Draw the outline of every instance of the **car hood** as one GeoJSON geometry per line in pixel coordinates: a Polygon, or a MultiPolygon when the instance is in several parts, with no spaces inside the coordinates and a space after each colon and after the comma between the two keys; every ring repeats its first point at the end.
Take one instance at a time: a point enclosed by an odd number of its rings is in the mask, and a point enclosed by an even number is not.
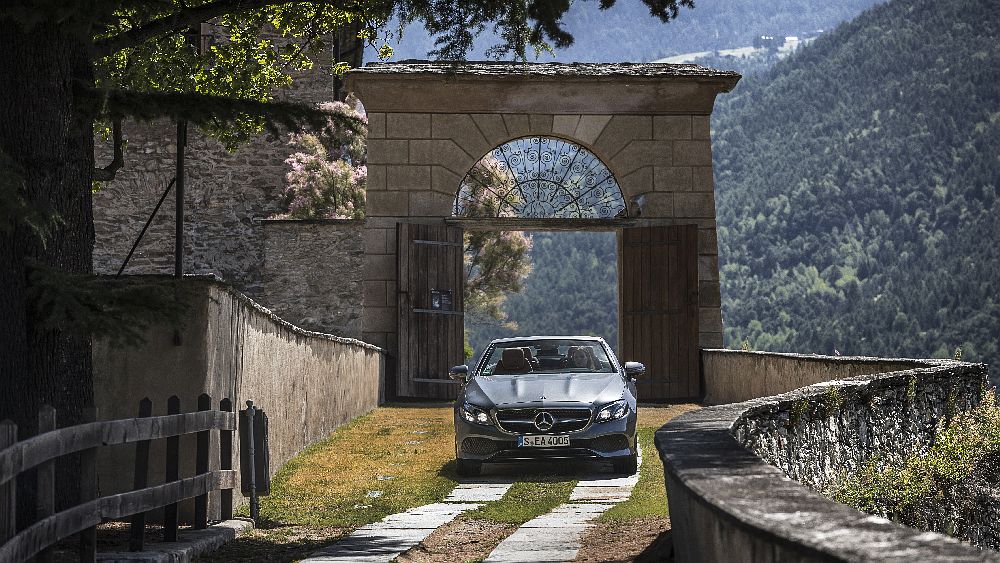
{"type": "Polygon", "coordinates": [[[489,408],[491,406],[501,407],[520,406],[551,407],[569,403],[602,404],[618,400],[623,396],[625,385],[621,376],[617,373],[566,373],[566,374],[478,376],[472,379],[465,388],[465,397],[468,402],[489,408]]]}

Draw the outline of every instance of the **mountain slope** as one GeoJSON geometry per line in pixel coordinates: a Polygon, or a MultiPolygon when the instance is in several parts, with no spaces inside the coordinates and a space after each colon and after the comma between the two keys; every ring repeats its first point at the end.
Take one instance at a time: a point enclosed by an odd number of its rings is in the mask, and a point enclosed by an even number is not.
{"type": "MultiPolygon", "coordinates": [[[[687,52],[722,49],[750,45],[755,36],[764,34],[797,35],[811,31],[830,28],[872,6],[882,0],[840,0],[836,2],[817,0],[773,0],[764,6],[757,0],[698,0],[694,9],[682,8],[678,19],[666,24],[650,16],[648,8],[639,0],[618,0],[613,8],[601,12],[596,1],[578,1],[573,3],[564,20],[566,29],[575,36],[575,43],[568,48],[555,51],[555,57],[544,53],[538,60],[568,62],[577,61],[598,62],[647,61],[687,52]]],[[[406,28],[400,41],[390,41],[396,53],[392,59],[425,58],[434,48],[433,39],[417,24],[406,28]]],[[[487,33],[477,40],[468,59],[485,59],[486,50],[499,42],[494,35],[487,33]]],[[[365,60],[375,60],[376,53],[368,52],[365,60]]]]}
{"type": "Polygon", "coordinates": [[[897,0],[867,11],[761,75],[749,77],[730,95],[721,97],[714,118],[720,252],[727,345],[738,346],[745,338],[752,348],[803,352],[950,357],[960,345],[966,359],[1000,361],[1000,200],[1000,13],[994,0],[897,0]]]}

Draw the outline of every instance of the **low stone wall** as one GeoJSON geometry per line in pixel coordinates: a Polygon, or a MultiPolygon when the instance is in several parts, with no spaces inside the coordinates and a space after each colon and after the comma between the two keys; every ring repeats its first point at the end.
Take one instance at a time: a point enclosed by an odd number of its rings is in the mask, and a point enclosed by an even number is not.
{"type": "MultiPolygon", "coordinates": [[[[119,347],[100,340],[94,344],[95,398],[102,419],[135,417],[140,399],[148,396],[153,402],[153,415],[166,414],[166,397],[177,394],[183,411],[196,410],[197,396],[207,392],[215,402],[227,396],[241,409],[249,398],[269,415],[270,468],[272,475],[297,452],[323,438],[339,426],[377,406],[386,363],[383,350],[366,343],[303,330],[287,323],[221,282],[212,279],[188,277],[191,293],[191,307],[182,330],[160,327],[148,331],[145,344],[137,347],[119,347]]],[[[99,484],[103,495],[132,489],[133,446],[102,449],[99,484]]],[[[163,481],[162,441],[153,443],[150,484],[163,481]]],[[[182,456],[181,476],[194,474],[194,455],[182,456]]],[[[180,450],[193,452],[194,436],[183,438],[180,450]]],[[[209,508],[215,513],[214,497],[209,508]]],[[[213,455],[213,468],[219,463],[213,455]]]]}
{"type": "Polygon", "coordinates": [[[362,237],[363,220],[264,220],[264,303],[281,318],[301,328],[349,338],[362,338],[364,249],[362,237]]]}
{"type": "MultiPolygon", "coordinates": [[[[976,405],[987,379],[986,366],[948,361],[906,361],[910,369],[818,384],[781,395],[700,409],[672,420],[656,433],[656,445],[664,465],[677,561],[1000,561],[1000,554],[982,551],[943,535],[919,531],[865,514],[824,497],[818,492],[791,479],[789,475],[817,487],[875,455],[911,455],[928,448],[941,417],[976,405]]],[[[737,352],[748,365],[754,362],[800,362],[800,358],[761,358],[758,354],[737,352]]],[[[851,359],[828,358],[827,370],[851,369],[851,359]]],[[[809,361],[819,365],[823,358],[813,357],[809,361]]]]}
{"type": "Polygon", "coordinates": [[[720,349],[702,349],[701,354],[705,404],[714,405],[741,402],[756,398],[781,394],[813,384],[872,374],[903,370],[928,365],[923,361],[908,359],[889,359],[866,357],[850,357],[762,352],[750,352],[720,349]]]}

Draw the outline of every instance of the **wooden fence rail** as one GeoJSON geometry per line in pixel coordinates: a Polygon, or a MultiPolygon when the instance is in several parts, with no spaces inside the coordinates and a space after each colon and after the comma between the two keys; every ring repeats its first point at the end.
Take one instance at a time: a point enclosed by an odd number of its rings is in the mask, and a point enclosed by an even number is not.
{"type": "Polygon", "coordinates": [[[129,550],[142,551],[147,511],[165,509],[164,540],[177,540],[177,503],[188,498],[195,498],[195,528],[207,527],[207,500],[209,492],[221,490],[221,515],[225,520],[232,517],[232,489],[236,487],[237,475],[232,468],[232,441],[238,422],[230,399],[222,399],[219,410],[212,410],[212,399],[204,394],[198,398],[198,412],[180,414],[180,400],[175,396],[168,400],[168,416],[152,416],[152,403],[148,398],[141,401],[137,418],[87,423],[55,430],[55,410],[44,406],[39,415],[39,435],[17,443],[17,426],[10,421],[0,422],[0,561],[24,561],[37,555],[40,562],[51,558],[51,546],[75,534],[80,534],[80,560],[93,561],[96,556],[96,526],[106,520],[131,517],[129,550]],[[100,446],[136,443],[134,491],[101,497],[96,494],[96,451],[100,446]],[[55,471],[58,457],[80,453],[81,503],[55,514],[55,471]],[[16,482],[20,474],[36,467],[36,521],[18,529],[16,518],[16,482]],[[150,440],[167,439],[166,483],[148,487],[150,440]],[[179,474],[180,458],[179,436],[196,434],[196,475],[182,479],[179,474]],[[220,431],[220,470],[209,470],[210,432],[220,431]]]}

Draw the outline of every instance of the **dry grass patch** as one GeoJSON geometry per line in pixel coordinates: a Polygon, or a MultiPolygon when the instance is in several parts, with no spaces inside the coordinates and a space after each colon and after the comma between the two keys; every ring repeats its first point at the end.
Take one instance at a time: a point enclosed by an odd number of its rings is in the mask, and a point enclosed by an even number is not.
{"type": "Polygon", "coordinates": [[[451,460],[454,456],[454,433],[451,407],[406,406],[380,408],[333,433],[330,437],[308,448],[284,466],[273,480],[272,495],[261,501],[261,516],[268,521],[323,527],[352,527],[374,522],[388,515],[442,499],[456,484],[451,460]]]}
{"type": "Polygon", "coordinates": [[[335,541],[362,525],[378,521],[386,516],[443,499],[455,486],[453,410],[450,406],[407,405],[382,407],[340,428],[324,440],[306,449],[281,468],[272,481],[272,494],[261,499],[261,518],[257,530],[228,544],[204,560],[217,561],[295,561],[335,541]]]}

